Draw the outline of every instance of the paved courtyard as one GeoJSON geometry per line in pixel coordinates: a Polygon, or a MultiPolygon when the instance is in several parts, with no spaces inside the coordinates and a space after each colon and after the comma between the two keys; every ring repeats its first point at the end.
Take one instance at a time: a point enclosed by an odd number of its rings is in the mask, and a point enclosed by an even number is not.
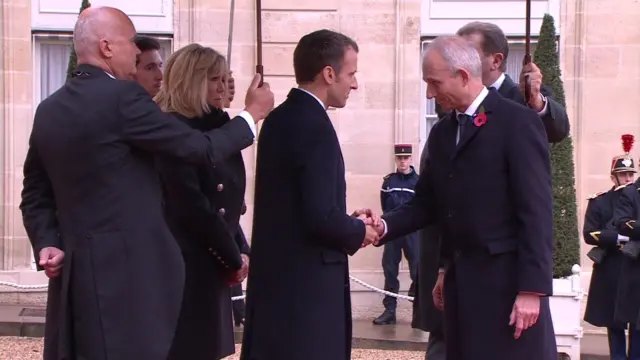
{"type": "MultiPolygon", "coordinates": [[[[42,360],[42,339],[36,338],[10,337],[0,337],[0,352],[2,360],[42,360]]],[[[391,351],[377,350],[357,349],[353,351],[352,360],[424,360],[424,353],[413,351],[391,351]]],[[[240,345],[236,345],[236,354],[224,359],[226,360],[239,360],[240,345]]]]}
{"type": "MultiPolygon", "coordinates": [[[[368,312],[359,313],[355,312],[359,315],[354,321],[353,360],[403,360],[424,359],[424,351],[428,334],[411,328],[407,318],[410,313],[404,309],[397,325],[383,326],[374,326],[371,322],[371,317],[377,312],[373,309],[368,312]]],[[[44,332],[44,308],[36,306],[6,305],[0,305],[0,360],[15,360],[42,359],[42,336],[44,332]]],[[[606,336],[596,328],[585,328],[585,334],[581,342],[581,360],[601,360],[608,359],[606,336]]],[[[241,342],[242,329],[236,329],[236,341],[241,342]]],[[[226,360],[237,360],[239,356],[231,356],[226,360]]],[[[404,304],[399,308],[405,308],[404,304]]]]}

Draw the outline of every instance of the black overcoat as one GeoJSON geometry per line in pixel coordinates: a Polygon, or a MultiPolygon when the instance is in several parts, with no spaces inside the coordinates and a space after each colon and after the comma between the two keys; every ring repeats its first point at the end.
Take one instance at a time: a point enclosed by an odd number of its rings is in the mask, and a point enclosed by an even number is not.
{"type": "Polygon", "coordinates": [[[622,192],[621,188],[617,191],[613,189],[590,197],[585,216],[583,230],[583,239],[588,245],[600,247],[606,252],[601,263],[594,263],[590,284],[584,320],[595,326],[615,328],[624,328],[625,324],[614,320],[616,300],[622,265],[624,261],[623,255],[619,249],[617,242],[618,233],[613,224],[613,218],[614,208],[622,192]],[[593,232],[601,232],[596,236],[592,236],[593,232]]]}
{"type": "Polygon", "coordinates": [[[218,130],[204,133],[192,129],[161,111],[144,89],[134,82],[113,79],[101,69],[88,65],[79,65],[72,79],[37,107],[25,164],[21,208],[25,226],[36,256],[42,248],[50,246],[61,248],[65,253],[58,303],[50,302],[48,312],[57,312],[58,324],[48,324],[45,345],[51,345],[50,338],[58,336],[57,347],[45,347],[44,359],[139,360],[165,360],[173,338],[181,302],[184,279],[184,266],[179,247],[163,219],[162,196],[154,161],[155,156],[169,156],[193,163],[208,163],[215,165],[253,143],[253,132],[244,119],[237,118],[218,130]]]}
{"type": "Polygon", "coordinates": [[[247,311],[241,360],[350,360],[352,327],[348,257],[358,251],[364,239],[365,227],[363,222],[347,215],[345,169],[337,135],[323,106],[317,99],[299,89],[292,89],[285,101],[271,113],[261,129],[258,142],[254,216],[251,248],[252,256],[247,286],[247,311]]]}
{"type": "MultiPolygon", "coordinates": [[[[616,321],[630,324],[640,330],[640,260],[624,256],[617,292],[615,312],[614,316],[616,321]]],[[[631,241],[640,241],[640,180],[636,180],[636,182],[625,187],[616,204],[614,210],[614,224],[620,233],[625,236],[629,236],[631,241]]]]}
{"type": "MultiPolygon", "coordinates": [[[[420,260],[418,264],[418,281],[415,282],[415,298],[413,304],[412,323],[412,327],[428,332],[443,332],[443,312],[435,307],[432,295],[432,291],[437,281],[440,249],[440,241],[439,234],[435,225],[432,225],[419,231],[420,243],[419,249],[420,253],[420,260]]],[[[420,174],[423,174],[426,168],[428,153],[428,144],[425,145],[420,158],[420,174]]]]}
{"type": "MultiPolygon", "coordinates": [[[[192,165],[165,157],[156,159],[165,201],[165,211],[167,222],[181,248],[185,264],[186,276],[181,310],[175,337],[168,360],[206,360],[221,359],[235,352],[231,307],[231,296],[226,277],[230,271],[225,264],[237,262],[241,252],[246,252],[245,244],[237,243],[237,234],[246,185],[246,176],[242,155],[239,151],[214,167],[208,164],[192,165]],[[236,249],[235,258],[227,259],[224,254],[212,254],[205,239],[216,239],[218,243],[225,242],[236,249]]],[[[206,131],[220,127],[231,120],[226,112],[213,108],[211,113],[199,118],[188,118],[174,113],[178,119],[194,129],[206,131]]]]}
{"type": "Polygon", "coordinates": [[[448,360],[556,360],[557,352],[548,296],[542,297],[539,320],[518,339],[514,340],[514,327],[507,325],[517,292],[533,292],[549,296],[552,292],[553,215],[549,150],[543,123],[534,111],[504,98],[492,89],[482,102],[488,118],[485,124],[477,127],[472,120],[466,124],[462,138],[456,146],[457,120],[450,114],[434,127],[429,137],[427,166],[420,178],[412,201],[384,216],[388,232],[384,239],[392,239],[433,224],[437,225],[442,235],[442,257],[449,260],[445,280],[445,332],[448,360]]]}

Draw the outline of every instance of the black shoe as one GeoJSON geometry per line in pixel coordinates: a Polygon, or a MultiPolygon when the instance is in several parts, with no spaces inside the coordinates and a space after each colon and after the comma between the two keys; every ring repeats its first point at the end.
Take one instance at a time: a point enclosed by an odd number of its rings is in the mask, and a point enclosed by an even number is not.
{"type": "Polygon", "coordinates": [[[235,321],[235,326],[237,327],[244,326],[245,321],[244,319],[240,319],[237,321],[235,321]]]}
{"type": "Polygon", "coordinates": [[[396,324],[396,315],[395,311],[389,310],[385,310],[382,314],[375,319],[373,320],[373,324],[378,325],[385,325],[396,324]]]}

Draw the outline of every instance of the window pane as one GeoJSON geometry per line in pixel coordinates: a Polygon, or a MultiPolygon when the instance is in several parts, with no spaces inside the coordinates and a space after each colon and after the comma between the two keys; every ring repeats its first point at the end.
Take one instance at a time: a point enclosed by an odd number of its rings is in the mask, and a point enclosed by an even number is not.
{"type": "MultiPolygon", "coordinates": [[[[522,69],[522,64],[525,53],[525,49],[524,44],[510,44],[509,49],[509,55],[507,59],[506,74],[513,79],[513,81],[517,83],[519,81],[520,73],[522,69]]],[[[531,42],[531,47],[530,51],[532,56],[535,51],[535,44],[531,42]]]]}
{"type": "Polygon", "coordinates": [[[172,52],[172,48],[171,41],[169,40],[160,40],[160,43],[161,47],[159,51],[161,58],[165,63],[172,52]]]}
{"type": "MultiPolygon", "coordinates": [[[[435,106],[435,100],[426,98],[425,91],[423,91],[420,96],[424,96],[426,103],[425,111],[425,115],[429,116],[430,115],[436,115],[435,106]]],[[[422,55],[426,49],[429,43],[429,41],[422,41],[422,47],[420,57],[420,63],[422,63],[422,55]]],[[[426,85],[423,80],[421,80],[423,84],[423,90],[426,85]]]]}
{"type": "MultiPolygon", "coordinates": [[[[67,68],[72,46],[72,40],[49,40],[45,38],[36,40],[39,44],[39,72],[40,80],[39,87],[35,93],[38,97],[37,102],[42,101],[64,85],[66,78],[67,68]]],[[[160,54],[164,62],[172,52],[171,39],[159,39],[161,45],[160,54]]]]}
{"type": "Polygon", "coordinates": [[[71,42],[47,43],[41,43],[40,48],[40,100],[44,99],[63,86],[66,80],[68,62],[71,51],[71,42]]]}

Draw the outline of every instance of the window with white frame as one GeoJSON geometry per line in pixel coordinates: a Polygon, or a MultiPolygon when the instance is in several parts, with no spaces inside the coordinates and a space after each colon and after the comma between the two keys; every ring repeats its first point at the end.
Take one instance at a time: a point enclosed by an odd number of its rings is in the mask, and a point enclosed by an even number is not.
{"type": "MultiPolygon", "coordinates": [[[[72,46],[72,38],[70,34],[58,35],[50,35],[36,34],[33,36],[34,56],[33,72],[34,86],[34,104],[37,105],[44,99],[60,88],[65,83],[66,79],[67,69],[72,46]]],[[[156,37],[161,45],[160,54],[164,60],[171,54],[172,48],[171,37],[156,37]]]]}
{"type": "MultiPolygon", "coordinates": [[[[522,64],[525,53],[525,46],[523,41],[510,41],[509,46],[509,54],[506,63],[506,69],[505,73],[516,82],[518,81],[520,72],[522,68],[522,64]]],[[[435,101],[432,99],[427,99],[425,97],[424,112],[425,118],[420,127],[420,149],[422,149],[426,143],[430,131],[433,126],[438,120],[435,108],[435,101]]],[[[423,53],[430,41],[428,40],[422,40],[422,51],[423,53]]],[[[425,96],[426,90],[424,82],[422,82],[422,89],[421,96],[425,96]]],[[[532,42],[530,52],[534,53],[536,44],[532,42]]]]}

